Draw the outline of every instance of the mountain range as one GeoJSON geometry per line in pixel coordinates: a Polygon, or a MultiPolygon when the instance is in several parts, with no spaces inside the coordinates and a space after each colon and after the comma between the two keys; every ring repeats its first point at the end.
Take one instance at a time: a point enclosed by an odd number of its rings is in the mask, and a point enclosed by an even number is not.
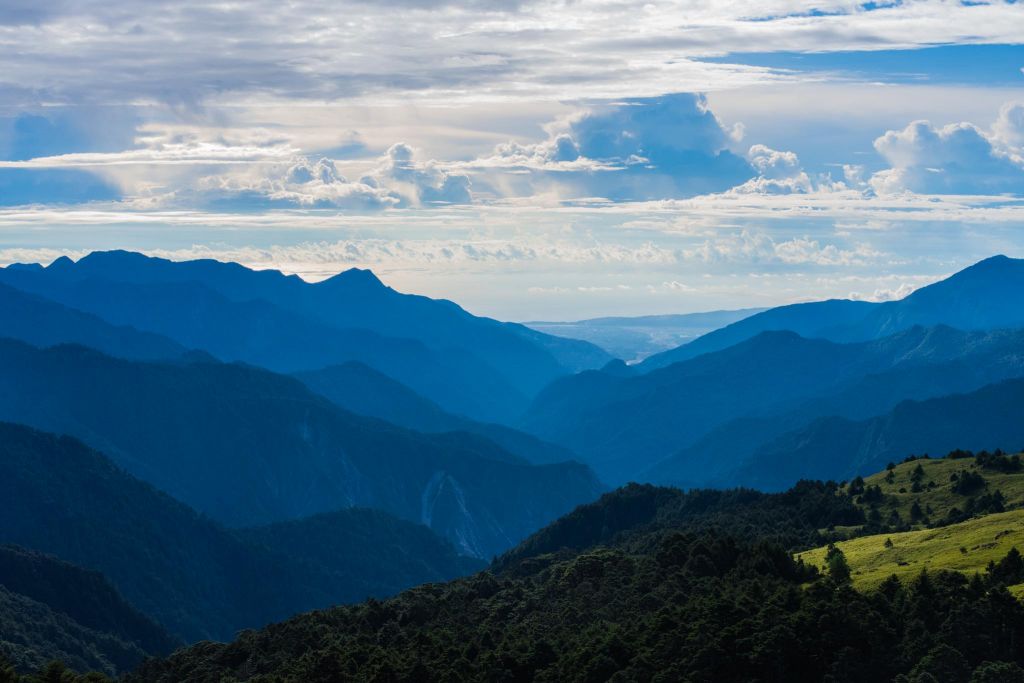
{"type": "Polygon", "coordinates": [[[862,302],[822,302],[819,316],[811,303],[767,311],[711,333],[672,352],[685,359],[663,366],[646,362],[635,368],[614,365],[556,380],[537,397],[517,426],[576,453],[612,484],[636,479],[690,484],[727,483],[729,478],[715,478],[764,442],[815,418],[833,414],[858,419],[882,414],[904,399],[922,399],[977,389],[987,383],[1024,375],[1021,334],[1014,329],[1022,313],[1007,303],[1007,292],[1024,296],[1024,262],[1000,257],[984,261],[949,279],[915,293],[902,302],[867,307],[881,312],[859,317],[861,328],[875,330],[872,334],[850,332],[848,311],[866,310],[862,302]],[[814,335],[842,327],[846,330],[837,341],[814,335]],[[797,322],[815,320],[816,328],[797,322]],[[995,329],[977,329],[988,322],[995,329]],[[661,464],[671,457],[677,464],[661,464]]]}
{"type": "MultiPolygon", "coordinates": [[[[994,463],[1010,473],[1020,462],[988,453],[1024,446],[1024,261],[995,256],[896,302],[831,301],[691,316],[581,321],[579,341],[471,315],[453,303],[397,293],[367,271],[353,269],[318,283],[215,261],[173,262],[125,252],[97,252],[80,260],[0,268],[0,528],[0,677],[8,661],[28,672],[55,656],[75,668],[160,681],[235,678],[427,680],[454,657],[473,680],[592,677],[624,669],[649,679],[654,661],[687,639],[679,632],[652,651],[615,638],[654,638],[626,624],[667,623],[663,605],[696,594],[688,609],[760,580],[787,605],[823,583],[784,550],[825,545],[834,526],[858,534],[908,531],[907,520],[895,512],[887,522],[858,479],[914,455],[981,451],[970,475],[994,463]],[[652,331],[686,324],[707,326],[705,335],[635,365],[611,357],[652,331]],[[163,661],[139,662],[189,642],[233,639],[239,630],[266,627],[227,646],[201,644],[163,661]],[[624,344],[611,355],[591,342],[600,327],[624,344]],[[612,486],[633,480],[695,489],[628,485],[591,503],[612,486]]],[[[927,483],[952,520],[1000,510],[1010,499],[987,487],[965,504],[945,480],[927,483]]],[[[908,513],[912,506],[887,479],[886,510],[908,513]]],[[[686,659],[686,676],[702,680],[701,655],[686,659]]],[[[744,647],[725,638],[714,647],[744,647]]]]}
{"type": "Polygon", "coordinates": [[[349,361],[361,361],[415,389],[451,411],[484,420],[506,420],[518,414],[533,395],[554,378],[583,369],[600,367],[612,357],[588,342],[546,335],[523,326],[471,315],[452,302],[399,293],[381,283],[370,271],[352,269],[315,284],[274,271],[254,271],[236,264],[205,260],[174,262],[130,252],[94,252],[76,262],[62,257],[46,267],[17,264],[0,270],[0,281],[84,312],[94,314],[115,325],[129,325],[142,331],[160,334],[190,348],[202,349],[225,361],[239,360],[284,372],[312,370],[349,361]]]}
{"type": "MultiPolygon", "coordinates": [[[[654,465],[641,475],[645,480],[680,485],[712,485],[724,482],[750,483],[739,478],[738,468],[755,459],[758,450],[784,435],[795,435],[815,420],[830,417],[856,421],[883,415],[905,400],[918,400],[972,392],[1005,379],[1024,376],[1024,330],[998,330],[986,332],[963,332],[942,326],[931,328],[914,328],[871,344],[900,346],[899,342],[915,341],[919,344],[890,369],[866,374],[834,390],[788,405],[779,405],[759,415],[752,414],[725,422],[711,430],[697,441],[654,465]]],[[[851,464],[833,454],[821,458],[822,463],[830,463],[833,467],[817,470],[822,476],[844,478],[851,464]]],[[[964,448],[976,448],[977,444],[963,443],[964,448]]]]}

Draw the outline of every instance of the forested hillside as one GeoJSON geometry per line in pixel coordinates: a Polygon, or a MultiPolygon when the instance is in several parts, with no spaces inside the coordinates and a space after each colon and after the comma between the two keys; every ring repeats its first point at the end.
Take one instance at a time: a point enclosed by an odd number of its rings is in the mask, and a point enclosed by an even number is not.
{"type": "Polygon", "coordinates": [[[918,681],[926,673],[943,681],[1008,680],[1021,674],[1024,607],[1005,589],[1010,577],[996,569],[970,580],[958,574],[933,572],[864,593],[854,589],[842,554],[835,554],[824,574],[790,556],[787,547],[814,541],[831,524],[854,521],[860,514],[851,498],[832,485],[806,484],[784,494],[682,492],[635,485],[609,494],[537,534],[487,572],[447,584],[420,587],[391,600],[309,614],[243,636],[228,645],[205,644],[181,651],[167,660],[149,662],[130,676],[129,681],[218,681],[233,677],[253,681],[518,681],[792,681],[796,680],[877,681],[907,675],[918,681]]]}

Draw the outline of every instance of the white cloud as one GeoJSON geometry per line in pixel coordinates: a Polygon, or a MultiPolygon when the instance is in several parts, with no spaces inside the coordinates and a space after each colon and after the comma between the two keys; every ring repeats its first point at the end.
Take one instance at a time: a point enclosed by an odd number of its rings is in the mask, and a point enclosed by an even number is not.
{"type": "Polygon", "coordinates": [[[401,142],[392,146],[357,180],[351,181],[339,172],[334,160],[324,157],[315,160],[301,154],[288,138],[262,129],[231,129],[215,131],[192,127],[163,127],[150,125],[140,129],[134,149],[111,152],[74,153],[16,161],[0,161],[0,168],[37,170],[50,169],[85,169],[112,181],[122,189],[126,207],[153,208],[163,207],[241,209],[264,209],[280,206],[335,208],[364,211],[403,206],[430,206],[471,202],[469,177],[445,170],[435,161],[417,162],[411,147],[401,142]]]}
{"type": "Polygon", "coordinates": [[[1021,193],[1024,188],[1024,159],[1012,147],[1017,139],[1020,114],[1017,107],[1004,107],[993,134],[987,133],[975,125],[965,122],[936,127],[927,121],[914,121],[901,130],[891,130],[874,141],[875,150],[890,164],[890,168],[876,173],[870,179],[871,188],[880,193],[894,193],[906,191],[933,194],[978,194],[1021,193]]]}
{"type": "Polygon", "coordinates": [[[757,143],[748,150],[747,158],[757,172],[757,176],[736,187],[732,191],[738,193],[775,194],[808,193],[814,190],[810,179],[801,166],[796,154],[789,151],[778,151],[757,143]]]}
{"type": "Polygon", "coordinates": [[[47,168],[85,168],[100,169],[105,167],[130,166],[243,164],[276,162],[294,157],[300,151],[284,137],[262,130],[231,130],[212,132],[192,129],[151,125],[140,127],[136,141],[137,148],[113,152],[87,152],[56,155],[17,161],[0,161],[0,168],[42,169],[47,168]]]}
{"type": "Polygon", "coordinates": [[[848,298],[855,300],[878,302],[893,301],[902,299],[909,295],[918,289],[918,286],[909,282],[904,282],[893,288],[879,288],[870,293],[865,293],[854,291],[849,293],[848,298]]]}
{"type": "Polygon", "coordinates": [[[287,166],[252,169],[242,173],[224,173],[202,177],[190,188],[172,193],[166,199],[167,203],[180,205],[238,209],[267,208],[275,205],[314,208],[335,208],[364,211],[398,206],[402,200],[397,194],[368,182],[351,182],[339,173],[331,159],[320,159],[314,162],[300,157],[287,166]]]}
{"type": "Polygon", "coordinates": [[[389,148],[376,169],[363,179],[364,183],[375,186],[386,185],[393,188],[409,204],[420,206],[469,203],[472,199],[469,176],[445,171],[436,161],[418,162],[414,161],[414,151],[408,144],[397,143],[389,148]]]}
{"type": "Polygon", "coordinates": [[[1001,108],[997,119],[993,126],[993,136],[996,142],[1007,148],[1019,150],[1024,146],[1024,102],[1012,102],[1004,104],[1001,108]]]}
{"type": "Polygon", "coordinates": [[[737,233],[709,239],[697,247],[683,251],[687,258],[709,263],[720,262],[743,263],[776,263],[790,265],[844,266],[865,264],[882,258],[882,253],[866,245],[861,244],[845,249],[833,244],[823,244],[816,240],[805,237],[799,237],[778,241],[768,233],[744,230],[737,233]]]}

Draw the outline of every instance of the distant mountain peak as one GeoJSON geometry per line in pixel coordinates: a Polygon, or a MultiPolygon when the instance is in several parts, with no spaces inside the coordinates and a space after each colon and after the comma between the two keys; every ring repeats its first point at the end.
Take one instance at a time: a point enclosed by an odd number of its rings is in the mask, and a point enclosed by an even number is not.
{"type": "Polygon", "coordinates": [[[49,270],[58,271],[65,270],[75,265],[75,262],[66,255],[62,255],[53,261],[47,268],[49,270]]]}
{"type": "Polygon", "coordinates": [[[1007,272],[1018,271],[1024,268],[1024,259],[1015,259],[1001,254],[992,256],[977,262],[961,270],[945,280],[939,282],[951,282],[979,276],[986,277],[1003,274],[1007,272]]]}
{"type": "Polygon", "coordinates": [[[387,286],[369,269],[351,268],[335,275],[322,282],[325,284],[338,285],[343,285],[349,287],[358,287],[368,289],[387,289],[387,286]]]}
{"type": "Polygon", "coordinates": [[[949,277],[917,290],[901,301],[914,302],[948,296],[952,293],[960,292],[962,296],[982,297],[978,303],[991,304],[990,297],[1003,294],[1009,295],[1020,287],[1024,276],[1024,259],[1011,258],[1004,255],[996,255],[977,262],[957,272],[949,277]]]}

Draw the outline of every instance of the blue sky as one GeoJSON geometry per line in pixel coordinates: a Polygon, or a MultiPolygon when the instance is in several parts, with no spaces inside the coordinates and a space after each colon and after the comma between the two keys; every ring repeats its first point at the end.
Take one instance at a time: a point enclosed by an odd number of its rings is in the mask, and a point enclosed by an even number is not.
{"type": "Polygon", "coordinates": [[[132,248],[175,258],[211,256],[318,278],[351,266],[370,267],[399,289],[455,299],[474,311],[511,319],[564,319],[755,306],[834,296],[882,299],[898,296],[995,252],[1024,257],[1024,10],[1018,3],[793,1],[632,3],[615,0],[570,2],[398,0],[387,2],[90,2],[31,3],[13,0],[0,11],[0,262],[46,261],[99,248],[132,248]]]}

